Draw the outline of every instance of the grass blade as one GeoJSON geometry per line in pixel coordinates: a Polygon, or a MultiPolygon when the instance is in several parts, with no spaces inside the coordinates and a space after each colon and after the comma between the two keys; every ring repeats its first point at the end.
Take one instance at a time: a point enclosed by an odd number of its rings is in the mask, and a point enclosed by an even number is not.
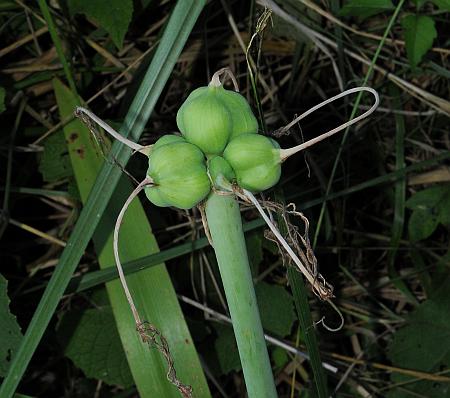
{"type": "MultiPolygon", "coordinates": [[[[0,397],[5,398],[11,397],[16,389],[41,338],[44,333],[73,273],[81,258],[112,195],[121,176],[121,170],[117,169],[112,163],[105,162],[90,193],[89,197],[57,266],[29,325],[21,345],[11,363],[10,369],[0,388],[0,397]]],[[[126,137],[130,136],[134,141],[138,141],[144,127],[190,33],[197,18],[205,3],[203,0],[179,0],[171,16],[154,57],[146,73],[135,98],[126,116],[121,132],[126,137]]],[[[130,150],[117,141],[112,145],[111,154],[120,164],[126,164],[131,154],[130,150]]]]}
{"type": "Polygon", "coordinates": [[[63,47],[57,31],[52,17],[48,6],[46,0],[38,0],[39,6],[43,15],[48,26],[49,32],[56,50],[58,57],[62,64],[65,76],[73,93],[77,93],[75,82],[68,62],[64,54],[63,47]]]}
{"type": "Polygon", "coordinates": [[[288,278],[292,291],[296,308],[299,318],[300,327],[303,332],[306,346],[314,376],[314,381],[319,398],[328,398],[327,383],[321,360],[317,339],[309,305],[305,283],[298,271],[294,267],[290,266],[288,268],[288,278]]]}
{"type": "MultiPolygon", "coordinates": [[[[143,318],[156,326],[163,334],[168,341],[177,375],[182,381],[189,384],[193,387],[196,397],[209,397],[207,384],[198,357],[169,276],[163,263],[128,276],[128,284],[143,318]]],[[[106,284],[108,294],[117,326],[137,388],[141,397],[163,396],[168,397],[179,397],[179,393],[166,379],[167,365],[161,354],[156,350],[150,350],[139,338],[131,312],[119,281],[114,281],[106,284]]],[[[77,119],[67,124],[64,128],[68,149],[82,201],[86,201],[102,163],[102,159],[91,143],[90,130],[77,119]]],[[[159,250],[141,203],[136,199],[126,212],[121,229],[120,250],[125,261],[159,250]]],[[[119,182],[112,201],[111,200],[94,234],[93,239],[101,268],[105,269],[114,264],[114,259],[112,246],[114,221],[122,205],[133,188],[124,176],[119,182]]],[[[77,105],[76,97],[59,80],[54,80],[54,86],[61,119],[68,119],[77,105]]]]}
{"type": "MultiPolygon", "coordinates": [[[[294,301],[298,316],[300,327],[303,333],[306,346],[314,376],[314,381],[319,398],[324,398],[328,397],[327,384],[325,373],[322,364],[318,344],[307,295],[307,289],[304,281],[301,275],[292,265],[288,265],[287,270],[287,276],[293,295],[294,301]]],[[[278,225],[281,233],[284,237],[287,233],[287,228],[285,223],[283,222],[281,213],[277,214],[279,220],[278,225]]],[[[282,188],[278,188],[275,193],[276,200],[284,203],[284,195],[282,188]]]]}
{"type": "MultiPolygon", "coordinates": [[[[396,288],[403,293],[408,300],[415,305],[418,305],[418,301],[406,284],[401,278],[395,267],[395,263],[396,253],[401,240],[404,228],[406,193],[406,177],[396,181],[394,188],[394,216],[390,244],[393,250],[389,251],[388,262],[388,267],[389,277],[396,288]]],[[[395,167],[397,171],[405,167],[404,143],[405,133],[405,124],[403,115],[399,113],[395,113],[396,131],[395,149],[396,161],[395,167]]],[[[390,93],[393,98],[393,104],[395,109],[400,109],[400,95],[397,87],[391,85],[390,93]]]]}
{"type": "Polygon", "coordinates": [[[18,131],[26,104],[26,100],[23,99],[20,103],[19,107],[11,134],[10,141],[8,149],[7,158],[6,173],[3,199],[2,206],[0,210],[0,240],[3,235],[6,228],[8,222],[7,220],[10,212],[9,207],[11,188],[11,181],[13,166],[13,157],[14,143],[16,139],[17,131],[18,131]]]}

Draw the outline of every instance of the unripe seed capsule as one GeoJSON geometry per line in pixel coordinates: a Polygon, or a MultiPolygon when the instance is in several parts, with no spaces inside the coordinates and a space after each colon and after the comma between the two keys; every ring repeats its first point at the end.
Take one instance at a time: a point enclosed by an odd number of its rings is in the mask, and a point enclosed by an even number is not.
{"type": "MultiPolygon", "coordinates": [[[[209,179],[206,170],[204,154],[194,145],[176,139],[175,142],[160,145],[159,140],[156,144],[149,157],[149,166],[147,174],[154,182],[156,185],[145,188],[146,195],[150,201],[156,205],[161,207],[172,206],[182,209],[189,209],[195,206],[209,194],[211,188],[209,179]]],[[[164,138],[162,142],[172,140],[162,137],[160,140],[164,138]]]]}
{"type": "Polygon", "coordinates": [[[157,148],[167,144],[171,144],[177,142],[186,142],[185,138],[181,136],[173,134],[166,134],[161,137],[157,140],[155,144],[153,144],[152,149],[153,150],[157,148]]]}
{"type": "Polygon", "coordinates": [[[278,181],[281,175],[281,168],[280,151],[278,143],[274,140],[264,136],[256,134],[245,134],[237,137],[229,142],[224,152],[223,156],[232,167],[236,175],[237,182],[239,186],[253,192],[259,192],[274,186],[278,181]]]}
{"type": "Polygon", "coordinates": [[[198,146],[206,155],[221,154],[229,140],[239,135],[244,134],[257,133],[258,127],[257,121],[246,99],[238,93],[225,89],[220,83],[212,82],[208,87],[202,87],[195,90],[190,94],[177,113],[177,125],[181,132],[186,138],[186,140],[198,146]]]}
{"type": "Polygon", "coordinates": [[[258,123],[246,99],[240,94],[233,91],[227,90],[222,87],[222,100],[232,116],[232,127],[230,140],[242,134],[256,134],[258,131],[258,123]]]}
{"type": "Polygon", "coordinates": [[[231,114],[224,105],[217,94],[218,89],[215,87],[201,87],[193,92],[186,100],[177,113],[177,125],[181,132],[188,142],[196,145],[206,154],[221,154],[227,143],[231,134],[231,114]]]}
{"type": "Polygon", "coordinates": [[[147,197],[153,204],[159,207],[167,207],[172,206],[164,199],[164,195],[161,195],[161,191],[155,186],[153,187],[147,187],[144,189],[147,197]]]}

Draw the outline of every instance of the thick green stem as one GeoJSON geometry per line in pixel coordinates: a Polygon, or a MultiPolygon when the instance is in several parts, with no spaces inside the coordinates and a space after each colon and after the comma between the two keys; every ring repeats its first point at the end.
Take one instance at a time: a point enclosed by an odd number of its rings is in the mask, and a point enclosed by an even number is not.
{"type": "Polygon", "coordinates": [[[252,277],[250,271],[247,252],[238,203],[232,195],[224,196],[213,193],[206,202],[206,213],[208,224],[214,247],[234,329],[248,394],[249,398],[269,398],[277,396],[267,349],[256,300],[252,277]]]}

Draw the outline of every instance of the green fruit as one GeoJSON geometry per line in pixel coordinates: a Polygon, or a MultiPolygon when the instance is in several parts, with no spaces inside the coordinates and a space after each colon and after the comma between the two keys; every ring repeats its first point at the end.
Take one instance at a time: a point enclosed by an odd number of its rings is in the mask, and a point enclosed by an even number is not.
{"type": "Polygon", "coordinates": [[[236,175],[237,182],[239,186],[253,192],[259,192],[274,186],[278,181],[281,175],[281,170],[280,151],[278,143],[274,140],[264,136],[256,134],[245,134],[237,137],[230,141],[225,150],[223,156],[232,167],[236,175]]]}
{"type": "Polygon", "coordinates": [[[224,106],[217,93],[217,88],[203,87],[194,91],[186,100],[177,113],[177,125],[181,132],[188,142],[196,145],[206,154],[221,154],[229,139],[231,131],[231,114],[224,106]]]}
{"type": "Polygon", "coordinates": [[[166,207],[171,206],[164,198],[161,194],[160,190],[155,187],[146,187],[145,190],[146,195],[149,200],[155,205],[161,207],[166,207]]]}
{"type": "Polygon", "coordinates": [[[245,98],[235,92],[224,89],[223,86],[210,85],[207,87],[202,87],[195,90],[190,94],[177,113],[177,124],[180,131],[185,137],[187,141],[196,145],[206,154],[210,155],[215,154],[221,154],[230,139],[241,134],[256,133],[258,128],[257,122],[245,98]]]}
{"type": "Polygon", "coordinates": [[[227,90],[223,89],[223,98],[227,108],[232,116],[232,127],[230,140],[242,134],[256,134],[258,131],[258,123],[246,99],[240,94],[234,91],[227,90]]]}
{"type": "Polygon", "coordinates": [[[168,134],[159,138],[156,142],[152,147],[152,150],[155,150],[157,148],[167,144],[171,144],[175,142],[186,142],[186,140],[181,136],[172,134],[168,134]]]}
{"type": "MultiPolygon", "coordinates": [[[[149,157],[149,166],[147,174],[154,181],[155,185],[144,188],[149,200],[156,205],[162,207],[173,206],[182,209],[189,209],[195,206],[209,194],[211,188],[210,183],[206,170],[204,154],[195,146],[189,143],[178,140],[174,140],[173,142],[160,145],[155,144],[156,148],[154,148],[149,157]]],[[[163,142],[172,140],[162,137],[159,141],[164,138],[163,142]]]]}
{"type": "Polygon", "coordinates": [[[235,173],[230,165],[223,157],[219,156],[214,156],[208,160],[207,165],[209,174],[214,184],[216,184],[217,176],[221,175],[226,178],[230,182],[236,179],[235,173]]]}

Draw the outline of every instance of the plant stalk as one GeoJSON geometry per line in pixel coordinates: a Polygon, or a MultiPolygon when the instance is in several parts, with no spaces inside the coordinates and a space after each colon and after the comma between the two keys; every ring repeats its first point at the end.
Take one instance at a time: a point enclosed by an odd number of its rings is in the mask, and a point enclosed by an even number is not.
{"type": "Polygon", "coordinates": [[[231,317],[240,357],[249,398],[266,398],[277,397],[271,366],[257,305],[253,282],[251,275],[239,207],[234,195],[220,195],[213,192],[206,203],[206,216],[215,251],[231,317]]]}

